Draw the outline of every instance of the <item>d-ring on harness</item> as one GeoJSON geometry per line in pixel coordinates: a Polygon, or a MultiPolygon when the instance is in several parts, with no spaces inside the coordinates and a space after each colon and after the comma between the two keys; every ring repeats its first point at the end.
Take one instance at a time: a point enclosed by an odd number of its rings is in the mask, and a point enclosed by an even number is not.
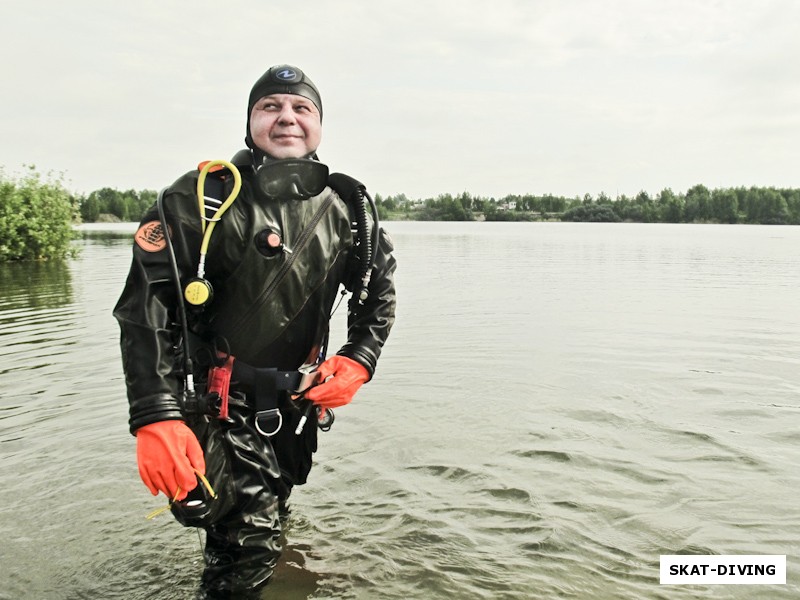
{"type": "Polygon", "coordinates": [[[184,289],[184,297],[188,303],[194,306],[203,306],[210,302],[213,297],[213,289],[210,282],[204,278],[206,257],[211,236],[216,225],[220,220],[222,216],[233,203],[238,195],[242,184],[240,171],[231,163],[224,160],[216,160],[205,163],[200,172],[197,183],[197,196],[199,207],[203,237],[200,250],[197,275],[188,282],[184,289]],[[204,189],[207,174],[215,167],[224,166],[232,172],[234,179],[234,187],[225,201],[220,204],[215,198],[205,195],[204,189]],[[207,208],[216,209],[210,218],[206,216],[207,208]]]}
{"type": "Polygon", "coordinates": [[[316,365],[305,365],[296,371],[280,371],[274,368],[258,368],[236,361],[233,365],[232,377],[237,384],[252,392],[254,397],[255,413],[255,426],[259,433],[268,437],[275,435],[282,427],[283,419],[278,404],[278,392],[282,391],[301,394],[316,383],[317,379],[316,365]]]}

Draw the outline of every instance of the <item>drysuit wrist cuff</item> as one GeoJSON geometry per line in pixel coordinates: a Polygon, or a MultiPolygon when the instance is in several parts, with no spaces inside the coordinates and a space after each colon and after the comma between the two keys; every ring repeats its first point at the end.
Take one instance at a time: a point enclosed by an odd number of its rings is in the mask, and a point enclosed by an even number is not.
{"type": "Polygon", "coordinates": [[[369,382],[373,377],[375,369],[375,365],[364,356],[358,353],[353,351],[353,349],[347,349],[343,348],[337,352],[337,355],[353,360],[366,369],[368,376],[366,382],[369,382]]]}
{"type": "Polygon", "coordinates": [[[135,431],[142,427],[159,421],[184,420],[184,416],[178,401],[174,396],[167,394],[158,394],[130,401],[130,412],[129,425],[131,433],[135,435],[135,431]]]}

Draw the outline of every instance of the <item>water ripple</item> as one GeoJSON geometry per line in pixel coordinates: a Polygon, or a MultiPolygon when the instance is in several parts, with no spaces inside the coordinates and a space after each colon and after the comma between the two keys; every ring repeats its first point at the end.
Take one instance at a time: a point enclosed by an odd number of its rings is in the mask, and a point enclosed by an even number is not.
{"type": "MultiPolygon", "coordinates": [[[[398,284],[402,292],[397,323],[376,377],[351,404],[338,410],[334,430],[322,436],[309,483],[295,490],[284,558],[276,573],[272,597],[367,599],[627,599],[750,598],[750,586],[661,587],[657,583],[660,554],[788,554],[790,573],[796,573],[800,543],[796,505],[800,456],[799,370],[800,320],[787,309],[799,301],[793,262],[800,249],[800,228],[785,229],[782,239],[762,228],[663,228],[481,223],[470,225],[397,224],[398,284]]],[[[130,256],[129,241],[83,239],[81,258],[66,264],[0,265],[0,450],[0,526],[4,530],[2,598],[88,598],[191,598],[202,567],[198,535],[175,524],[167,515],[149,522],[143,516],[161,504],[139,482],[111,309],[123,283],[130,256]]],[[[789,599],[800,594],[795,576],[787,585],[770,587],[770,597],[789,599]]],[[[335,315],[334,334],[344,331],[345,312],[335,315]]]]}

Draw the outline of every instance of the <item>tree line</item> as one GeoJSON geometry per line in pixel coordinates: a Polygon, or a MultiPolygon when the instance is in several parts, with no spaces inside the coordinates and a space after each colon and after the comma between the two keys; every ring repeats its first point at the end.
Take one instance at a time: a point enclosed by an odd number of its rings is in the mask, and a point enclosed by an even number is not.
{"type": "MultiPolygon", "coordinates": [[[[668,188],[653,196],[643,191],[632,197],[621,195],[613,199],[603,193],[571,198],[549,194],[541,195],[508,195],[501,198],[475,196],[467,192],[455,195],[446,194],[424,199],[411,199],[404,194],[382,196],[376,193],[375,198],[381,219],[467,221],[476,220],[499,221],[525,221],[548,220],[607,222],[681,223],[701,223],[800,224],[800,189],[749,187],[710,189],[699,183],[684,193],[676,193],[668,188]]],[[[154,190],[133,190],[121,191],[103,187],[79,199],[80,216],[83,222],[94,222],[101,220],[137,221],[155,201],[157,194],[154,190]]]]}
{"type": "Polygon", "coordinates": [[[137,191],[132,189],[121,191],[106,187],[92,192],[80,200],[80,215],[83,222],[111,221],[138,222],[149,208],[156,202],[157,192],[153,190],[145,190],[137,191]]]}
{"type": "Polygon", "coordinates": [[[770,187],[748,187],[710,189],[699,183],[684,193],[676,193],[668,188],[653,196],[643,191],[633,197],[622,195],[612,199],[604,193],[570,198],[551,195],[509,195],[498,199],[473,196],[466,192],[455,196],[448,194],[422,200],[412,200],[401,194],[394,196],[375,195],[380,217],[386,219],[435,220],[465,221],[470,220],[505,221],[558,220],[565,221],[671,223],[716,223],[783,224],[800,225],[800,189],[785,189],[770,187]]]}
{"type": "MultiPolygon", "coordinates": [[[[632,197],[621,195],[613,199],[605,194],[570,198],[552,195],[510,195],[500,198],[475,196],[466,192],[456,195],[446,194],[424,199],[411,199],[403,194],[383,196],[375,194],[379,216],[384,219],[468,221],[475,220],[500,221],[533,221],[537,220],[568,221],[674,223],[739,223],[800,225],[800,189],[762,187],[710,189],[703,185],[695,185],[684,193],[676,193],[668,188],[653,196],[644,191],[632,197]]],[[[33,166],[21,178],[9,179],[0,168],[0,261],[62,258],[71,255],[72,225],[79,222],[115,221],[137,222],[156,201],[156,190],[131,190],[121,191],[106,187],[82,196],[73,195],[65,188],[61,177],[41,176],[33,166]]]]}

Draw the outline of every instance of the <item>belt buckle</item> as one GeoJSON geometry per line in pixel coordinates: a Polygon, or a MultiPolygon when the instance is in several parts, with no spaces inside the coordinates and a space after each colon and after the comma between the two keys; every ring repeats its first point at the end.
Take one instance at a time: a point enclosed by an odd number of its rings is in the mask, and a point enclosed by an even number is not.
{"type": "Polygon", "coordinates": [[[318,383],[319,375],[317,362],[312,364],[303,364],[298,370],[300,377],[296,389],[292,391],[295,394],[303,394],[318,383]]]}

